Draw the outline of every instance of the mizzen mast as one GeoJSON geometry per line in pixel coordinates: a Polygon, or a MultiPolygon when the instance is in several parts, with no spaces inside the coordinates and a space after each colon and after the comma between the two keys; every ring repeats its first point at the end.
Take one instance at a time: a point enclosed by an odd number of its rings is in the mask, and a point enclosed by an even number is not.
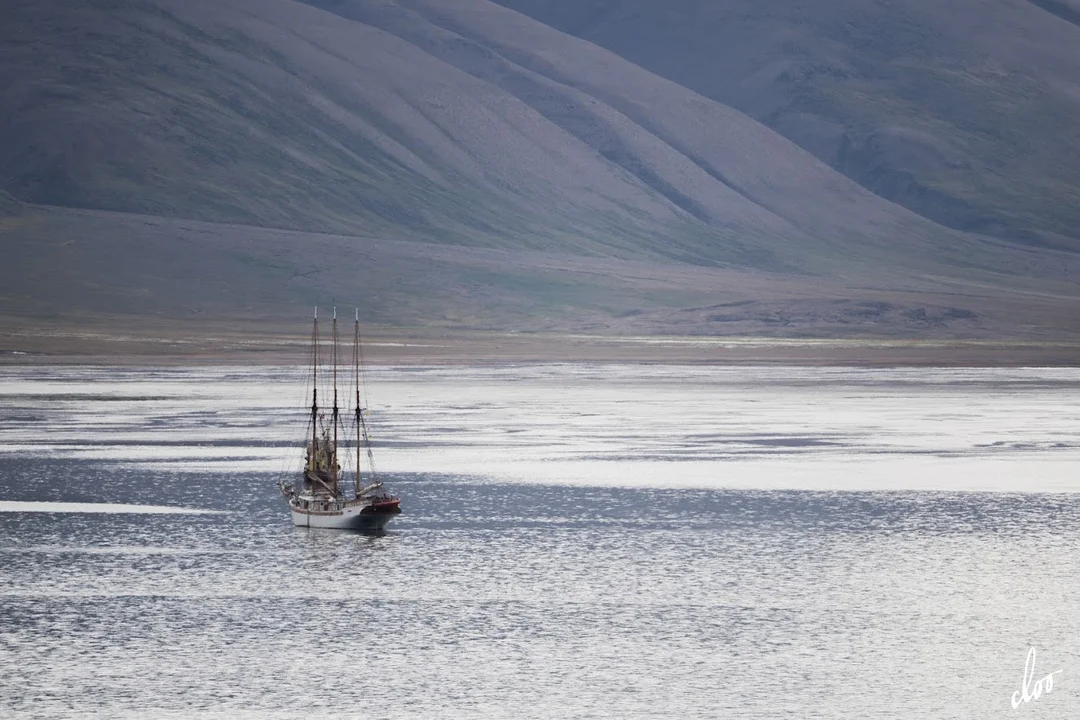
{"type": "Polygon", "coordinates": [[[361,489],[360,463],[361,429],[360,387],[359,376],[360,359],[359,354],[359,324],[358,307],[355,312],[353,358],[354,370],[355,398],[356,432],[356,463],[355,486],[355,497],[359,497],[361,489]]]}
{"type": "Polygon", "coordinates": [[[359,330],[358,309],[357,310],[354,337],[356,397],[357,446],[357,497],[365,491],[381,487],[381,482],[377,481],[372,450],[364,416],[364,411],[360,403],[360,367],[363,363],[363,356],[359,330]],[[360,487],[359,462],[360,454],[359,449],[361,438],[366,451],[371,477],[371,484],[364,488],[360,487]]]}

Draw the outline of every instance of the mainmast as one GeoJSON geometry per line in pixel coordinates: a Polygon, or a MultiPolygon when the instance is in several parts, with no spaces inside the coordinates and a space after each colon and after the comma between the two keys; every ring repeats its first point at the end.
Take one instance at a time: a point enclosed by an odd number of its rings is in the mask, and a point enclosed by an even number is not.
{"type": "Polygon", "coordinates": [[[316,306],[314,316],[314,322],[312,339],[313,375],[313,402],[311,410],[312,412],[312,442],[310,454],[310,465],[309,470],[314,473],[316,469],[316,453],[318,445],[317,439],[318,429],[317,416],[318,412],[317,395],[317,385],[318,365],[319,361],[318,354],[318,331],[317,308],[316,306]]]}
{"type": "Polygon", "coordinates": [[[338,355],[336,306],[334,306],[332,324],[332,353],[333,375],[333,405],[332,414],[333,436],[333,450],[331,461],[330,473],[334,483],[335,493],[337,492],[338,473],[337,452],[337,434],[339,419],[339,412],[337,383],[338,355]]]}

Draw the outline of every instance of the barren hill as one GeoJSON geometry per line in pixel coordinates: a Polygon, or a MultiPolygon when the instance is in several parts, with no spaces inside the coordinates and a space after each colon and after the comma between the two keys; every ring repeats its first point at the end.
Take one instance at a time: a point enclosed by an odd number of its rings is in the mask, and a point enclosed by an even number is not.
{"type": "MultiPolygon", "coordinates": [[[[78,305],[100,313],[216,316],[255,309],[269,315],[333,297],[359,299],[380,322],[480,327],[635,332],[989,335],[1047,335],[1071,321],[1078,296],[1071,240],[1032,225],[1044,248],[945,227],[918,207],[892,202],[845,168],[832,168],[808,142],[806,148],[729,104],[711,89],[686,83],[488,0],[80,0],[12,0],[0,8],[0,189],[30,207],[16,221],[0,222],[0,240],[14,261],[0,268],[2,313],[11,316],[78,305]],[[1036,323],[1023,321],[1028,311],[1044,313],[1036,323]]],[[[693,50],[670,41],[672,57],[693,50]]]]}
{"type": "Polygon", "coordinates": [[[712,99],[746,112],[877,194],[949,227],[1007,238],[1017,242],[1080,249],[1080,137],[1074,119],[1080,115],[1080,3],[1076,0],[1008,0],[1003,2],[906,0],[884,3],[842,0],[795,3],[778,0],[735,0],[718,3],[705,0],[583,0],[571,3],[554,0],[495,0],[554,27],[614,51],[626,59],[712,99]]]}

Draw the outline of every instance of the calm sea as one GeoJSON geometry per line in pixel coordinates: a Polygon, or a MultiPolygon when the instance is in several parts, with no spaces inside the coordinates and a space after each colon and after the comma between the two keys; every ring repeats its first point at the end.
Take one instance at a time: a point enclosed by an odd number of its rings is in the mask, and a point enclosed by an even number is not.
{"type": "Polygon", "coordinates": [[[893,370],[552,365],[500,368],[378,368],[365,375],[377,474],[402,498],[404,511],[383,538],[292,528],[275,483],[299,470],[309,388],[303,368],[0,368],[0,717],[446,718],[1069,718],[1080,714],[1080,370],[893,370]]]}

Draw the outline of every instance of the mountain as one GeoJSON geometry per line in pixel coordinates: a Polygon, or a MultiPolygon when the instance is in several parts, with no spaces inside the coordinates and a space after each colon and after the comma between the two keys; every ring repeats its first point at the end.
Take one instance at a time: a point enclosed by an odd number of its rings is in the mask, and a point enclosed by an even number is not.
{"type": "Polygon", "coordinates": [[[856,0],[795,3],[778,0],[672,0],[662,3],[645,0],[581,0],[572,4],[555,0],[495,0],[558,29],[608,49],[650,71],[756,118],[873,192],[950,228],[1002,237],[1020,243],[1080,249],[1080,206],[1075,201],[1080,179],[1080,137],[1074,122],[1080,111],[1080,2],[1073,0],[1010,0],[1006,2],[907,0],[872,3],[856,0]]]}
{"type": "Polygon", "coordinates": [[[602,335],[749,335],[804,338],[839,337],[1079,341],[1080,305],[1075,294],[1002,282],[992,285],[942,276],[870,286],[861,278],[839,279],[638,259],[586,256],[561,251],[490,248],[302,232],[108,212],[38,207],[0,223],[5,256],[19,261],[0,265],[0,337],[25,337],[31,318],[76,338],[112,326],[114,335],[126,335],[153,319],[164,333],[174,319],[199,321],[212,334],[232,327],[263,328],[273,334],[305,328],[311,307],[359,303],[366,323],[410,328],[416,332],[483,330],[602,335]]]}
{"type": "MultiPolygon", "coordinates": [[[[26,211],[15,221],[0,222],[0,241],[15,261],[0,267],[0,314],[15,318],[74,306],[99,314],[215,317],[257,312],[272,316],[335,297],[357,299],[370,316],[385,324],[613,332],[1043,336],[1069,332],[1080,294],[1070,236],[1031,226],[1038,242],[954,229],[869,189],[749,113],[590,42],[488,0],[10,0],[0,10],[0,185],[26,211]]],[[[693,53],[672,40],[665,45],[674,57],[693,53]]],[[[1026,193],[1040,177],[1028,171],[1026,193]]]]}

